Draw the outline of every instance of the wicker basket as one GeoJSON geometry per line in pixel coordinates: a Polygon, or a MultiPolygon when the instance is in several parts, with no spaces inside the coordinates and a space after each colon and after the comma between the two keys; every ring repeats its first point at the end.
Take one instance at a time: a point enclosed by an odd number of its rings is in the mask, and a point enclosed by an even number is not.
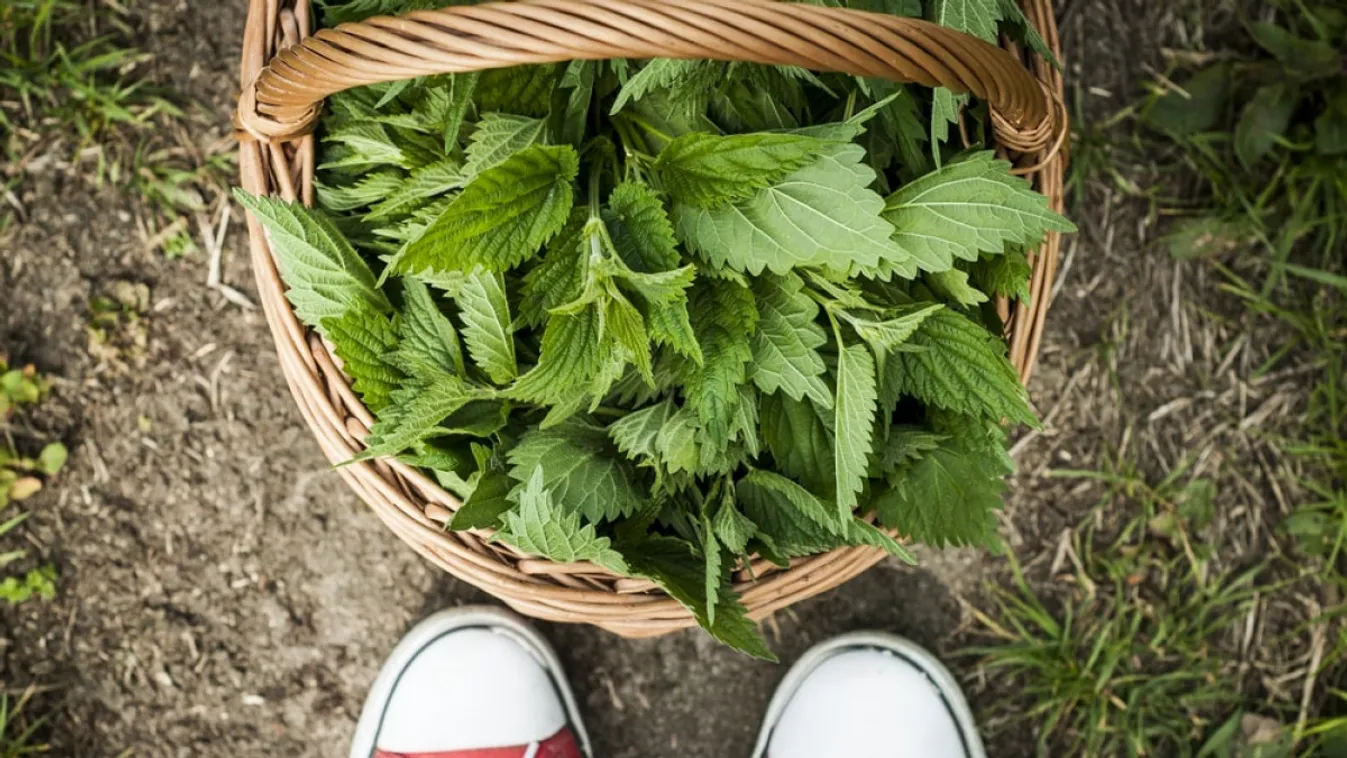
{"type": "MultiPolygon", "coordinates": [[[[999,149],[1061,210],[1067,128],[1060,73],[1040,58],[1027,62],[1012,44],[1002,50],[967,35],[918,20],[767,0],[522,0],[411,13],[402,18],[380,18],[311,33],[309,0],[251,0],[242,53],[242,91],[237,119],[242,183],[246,191],[314,202],[314,130],[324,97],[351,87],[423,75],[582,59],[674,57],[751,61],[882,77],[971,93],[990,102],[999,149]]],[[[524,556],[479,534],[449,532],[444,525],[460,502],[425,475],[396,461],[382,460],[345,465],[337,470],[387,526],[430,561],[528,615],[561,622],[588,622],[628,637],[656,636],[696,624],[689,612],[647,582],[617,577],[591,564],[562,565],[524,556]]],[[[321,338],[296,320],[261,226],[250,217],[251,254],[260,294],[290,389],[329,460],[344,463],[360,450],[373,418],[354,393],[321,338]]],[[[736,578],[743,601],[755,619],[843,583],[880,561],[884,553],[869,547],[851,547],[800,560],[784,571],[767,563],[746,567],[736,578]]],[[[1037,351],[1058,256],[1059,240],[1054,233],[1032,258],[1031,304],[1002,305],[1014,364],[1027,381],[1037,351]]],[[[1022,0],[1027,14],[1054,50],[1058,39],[1049,0],[1022,0]]]]}

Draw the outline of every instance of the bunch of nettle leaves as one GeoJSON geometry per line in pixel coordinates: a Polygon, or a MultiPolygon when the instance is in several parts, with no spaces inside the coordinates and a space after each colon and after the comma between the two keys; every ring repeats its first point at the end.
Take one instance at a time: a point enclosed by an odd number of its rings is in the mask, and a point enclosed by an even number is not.
{"type": "MultiPolygon", "coordinates": [[[[681,601],[716,638],[752,654],[771,657],[734,594],[730,574],[754,554],[778,564],[845,545],[872,545],[910,557],[882,526],[931,544],[992,541],[1009,462],[1002,423],[1034,423],[989,298],[1028,296],[1026,251],[1070,224],[989,151],[960,153],[944,145],[960,104],[950,93],[791,68],[702,61],[616,61],[522,67],[360,88],[331,97],[321,129],[320,212],[266,198],[239,198],[264,221],[297,315],[328,339],[376,420],[365,456],[394,456],[430,471],[464,502],[449,528],[486,530],[522,551],[560,562],[588,561],[617,573],[650,579],[681,601]]],[[[358,0],[327,7],[328,23],[432,4],[358,0]]],[[[991,1],[985,37],[1012,6],[991,1]]],[[[971,131],[986,133],[985,109],[969,108],[971,131]]]]}

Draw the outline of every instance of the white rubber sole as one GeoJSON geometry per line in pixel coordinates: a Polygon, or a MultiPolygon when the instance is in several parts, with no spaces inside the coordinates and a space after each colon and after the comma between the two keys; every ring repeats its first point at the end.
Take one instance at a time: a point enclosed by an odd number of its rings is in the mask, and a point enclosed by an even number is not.
{"type": "Polygon", "coordinates": [[[894,654],[923,672],[937,688],[955,721],[963,742],[967,758],[986,758],[985,749],[977,732],[975,719],[956,679],[943,664],[925,649],[902,637],[890,633],[862,631],[842,635],[823,642],[810,649],[792,667],[782,681],[769,704],[752,758],[764,758],[773,731],[788,704],[807,677],[826,661],[835,655],[857,649],[876,649],[894,654]]]}
{"type": "Polygon", "coordinates": [[[484,628],[508,636],[530,653],[547,672],[562,702],[571,728],[585,757],[592,758],[592,748],[579,713],[574,696],[557,655],[547,640],[517,615],[507,610],[488,606],[472,606],[437,612],[419,623],[400,641],[381,669],[366,699],[351,746],[350,758],[371,758],[385,707],[402,672],[417,654],[430,643],[447,633],[468,628],[484,628]]]}

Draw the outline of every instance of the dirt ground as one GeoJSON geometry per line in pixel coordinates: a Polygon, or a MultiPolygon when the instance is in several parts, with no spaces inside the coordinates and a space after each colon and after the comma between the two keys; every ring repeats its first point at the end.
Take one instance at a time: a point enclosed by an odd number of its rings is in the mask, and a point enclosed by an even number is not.
{"type": "MultiPolygon", "coordinates": [[[[203,256],[170,261],[143,244],[130,199],[94,190],[55,163],[21,190],[32,217],[0,242],[0,347],[58,378],[55,398],[34,424],[67,440],[73,460],[57,485],[32,500],[31,542],[60,569],[57,600],[2,613],[4,685],[43,684],[61,708],[50,732],[55,756],[86,757],[341,756],[368,686],[388,649],[416,619],[436,609],[486,598],[434,569],[397,541],[331,473],[288,395],[263,317],[207,288],[203,256]],[[150,306],[132,331],[144,327],[144,346],[123,355],[125,366],[91,353],[87,332],[90,299],[127,286],[117,281],[148,285],[150,306]]],[[[1078,209],[1082,233],[1070,242],[1039,372],[1031,389],[1047,427],[1016,447],[1021,468],[1005,518],[1008,542],[1030,561],[1049,553],[1098,493],[1046,474],[1055,467],[1092,467],[1099,454],[1131,446],[1157,467],[1221,438],[1190,439],[1195,417],[1211,413],[1210,429],[1237,412],[1222,397],[1253,357],[1248,349],[1219,372],[1234,324],[1213,320],[1212,283],[1192,264],[1175,264],[1147,243],[1153,235],[1134,204],[1098,189],[1078,209]]],[[[628,642],[590,628],[543,625],[568,666],[600,756],[746,756],[756,735],[760,713],[784,669],[747,660],[692,632],[654,641],[628,642]]],[[[926,552],[918,570],[885,564],[845,587],[776,616],[767,633],[787,665],[810,645],[840,631],[869,627],[895,630],[948,655],[967,641],[972,621],[962,601],[977,602],[983,581],[1003,570],[1003,560],[966,551],[926,552]]],[[[1160,49],[1189,33],[1166,1],[1078,0],[1060,9],[1074,86],[1087,115],[1105,116],[1133,99],[1147,66],[1161,66],[1160,49]]],[[[135,10],[163,81],[195,97],[216,120],[196,140],[204,146],[223,136],[231,106],[245,3],[139,0],[135,10]]],[[[236,213],[224,247],[223,282],[252,293],[244,230],[236,213]]],[[[954,659],[979,703],[1000,695],[983,687],[971,659],[954,659]]],[[[1275,383],[1245,391],[1246,415],[1287,390],[1275,383]]],[[[992,737],[993,754],[1018,754],[1026,742],[1012,728],[992,737]]]]}

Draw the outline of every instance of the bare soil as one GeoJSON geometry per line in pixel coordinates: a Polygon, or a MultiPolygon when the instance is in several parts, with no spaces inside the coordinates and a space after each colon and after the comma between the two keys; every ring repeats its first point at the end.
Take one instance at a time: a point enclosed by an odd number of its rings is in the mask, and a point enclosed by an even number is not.
{"type": "MultiPolygon", "coordinates": [[[[20,190],[31,217],[0,241],[0,348],[59,379],[54,398],[32,423],[35,432],[62,436],[73,450],[71,464],[54,485],[32,500],[28,540],[60,570],[58,599],[0,612],[3,686],[43,685],[59,711],[48,732],[56,756],[342,756],[367,688],[387,651],[411,624],[434,609],[489,599],[423,562],[385,530],[329,469],[288,395],[262,314],[234,303],[207,286],[203,256],[171,261],[145,246],[133,199],[90,187],[78,170],[56,161],[20,190]],[[149,306],[110,353],[89,348],[90,299],[125,287],[120,281],[147,285],[149,306]]],[[[1174,263],[1153,246],[1143,207],[1097,188],[1075,210],[1083,231],[1071,243],[1032,393],[1048,424],[1017,450],[1022,467],[1005,518],[1007,542],[1032,563],[1089,509],[1098,493],[1047,474],[1056,467],[1093,467],[1100,454],[1131,448],[1158,470],[1195,446],[1228,444],[1203,434],[1291,388],[1247,386],[1228,404],[1254,352],[1217,371],[1240,326],[1220,319],[1213,284],[1198,265],[1174,263]]],[[[564,657],[601,756],[747,756],[766,700],[785,669],[747,660],[695,632],[633,643],[587,627],[542,626],[564,657]]],[[[886,563],[845,587],[777,615],[766,628],[784,663],[831,634],[867,626],[897,631],[948,655],[965,643],[973,623],[963,602],[978,602],[982,583],[1003,571],[1003,560],[967,551],[926,552],[918,570],[886,563]]],[[[159,77],[199,102],[208,116],[193,137],[203,148],[224,136],[233,98],[245,2],[139,1],[136,12],[159,77]]],[[[1169,3],[1134,0],[1075,0],[1062,11],[1072,77],[1090,116],[1108,114],[1134,99],[1145,65],[1161,66],[1159,48],[1177,34],[1169,3]]],[[[252,297],[245,234],[236,211],[224,249],[223,281],[252,297]]],[[[973,659],[951,660],[983,704],[1004,694],[983,688],[973,659]]],[[[994,755],[1029,751],[1022,729],[992,734],[994,755]]],[[[1259,507],[1248,493],[1230,493],[1251,514],[1259,507]]],[[[1251,491],[1267,490],[1253,471],[1251,491]]]]}

